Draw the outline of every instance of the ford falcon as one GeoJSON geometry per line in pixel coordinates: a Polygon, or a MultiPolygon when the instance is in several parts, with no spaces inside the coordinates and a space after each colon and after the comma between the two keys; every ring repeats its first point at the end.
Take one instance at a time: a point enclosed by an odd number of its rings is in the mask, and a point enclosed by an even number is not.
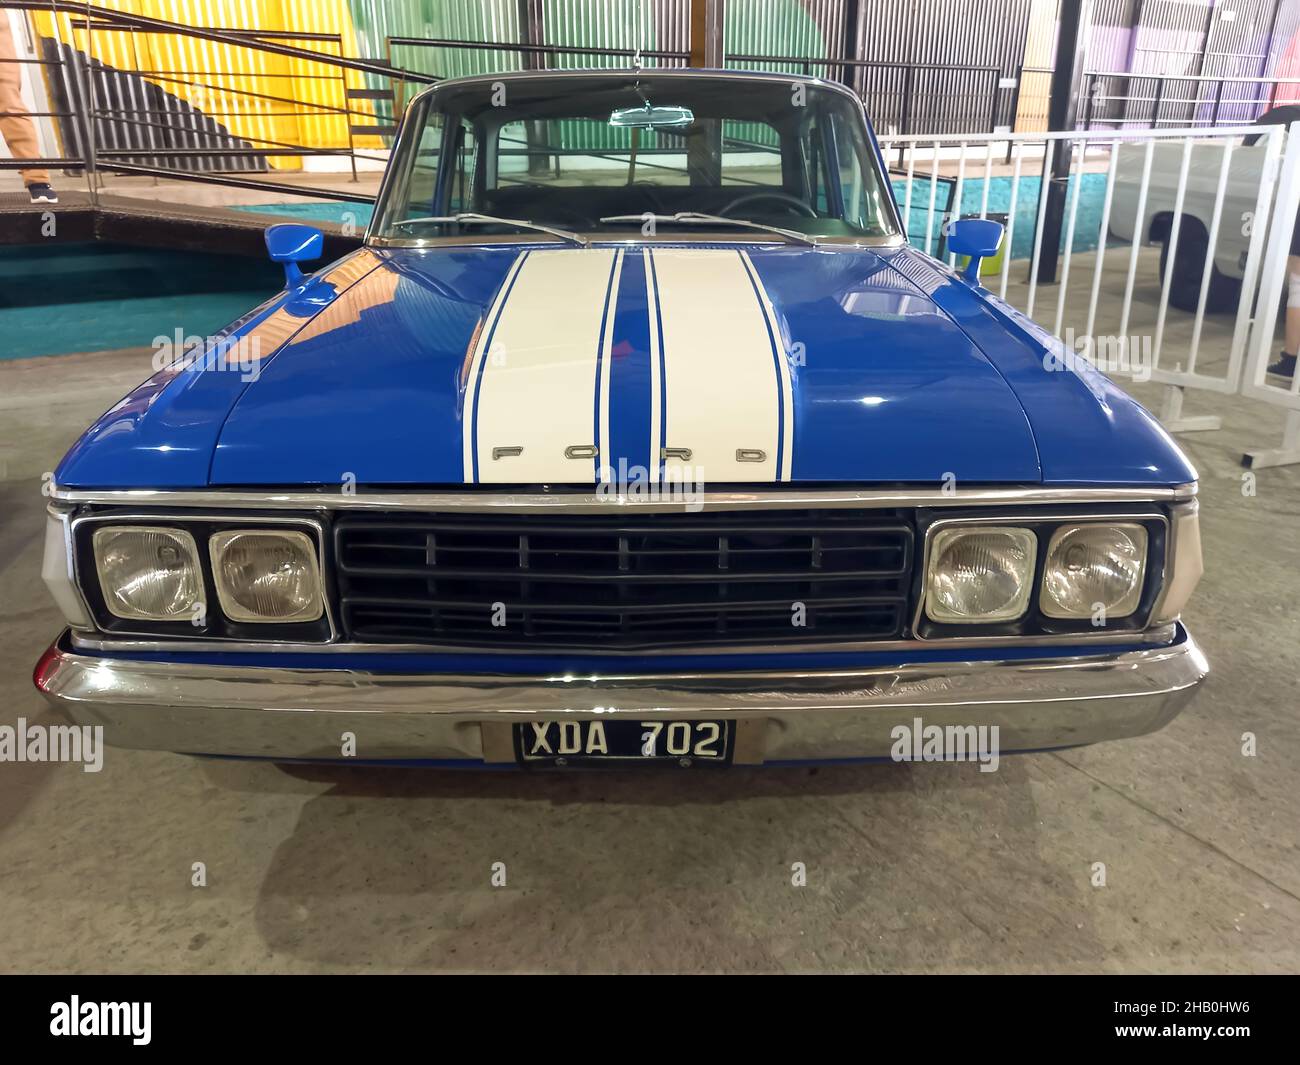
{"type": "Polygon", "coordinates": [[[647,765],[683,768],[891,758],[906,730],[992,736],[1005,754],[1135,736],[1163,727],[1197,690],[1208,666],[1179,617],[1201,573],[1195,470],[1150,413],[978,281],[978,261],[997,250],[1001,227],[975,218],[951,223],[947,248],[969,260],[962,273],[908,245],[881,154],[857,96],[835,83],[771,73],[635,70],[526,72],[441,81],[408,104],[363,247],[307,276],[299,265],[321,256],[321,232],[294,224],[268,230],[269,253],[285,265],[286,288],[195,353],[165,366],[96,421],[54,472],[43,575],[68,624],[35,667],[35,686],[67,716],[119,746],[247,757],[536,768],[647,765]]]}

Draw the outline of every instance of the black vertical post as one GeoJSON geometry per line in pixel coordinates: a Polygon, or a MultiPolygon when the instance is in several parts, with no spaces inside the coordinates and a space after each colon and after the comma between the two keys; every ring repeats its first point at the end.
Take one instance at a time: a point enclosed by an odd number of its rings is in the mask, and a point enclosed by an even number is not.
{"type": "MultiPolygon", "coordinates": [[[[1060,0],[1056,54],[1049,99],[1048,131],[1066,131],[1075,129],[1087,41],[1087,31],[1092,9],[1092,0],[1060,0]]],[[[1062,141],[1057,144],[1046,194],[1047,199],[1038,275],[1038,282],[1054,282],[1056,278],[1071,158],[1070,142],[1062,141]]]]}
{"type": "MultiPolygon", "coordinates": [[[[525,137],[528,154],[527,163],[529,175],[547,175],[550,171],[550,156],[539,150],[540,146],[549,143],[548,122],[532,120],[525,123],[525,137]]],[[[521,44],[544,44],[542,0],[517,0],[521,44]]],[[[524,69],[543,69],[546,62],[545,54],[526,50],[521,53],[521,64],[524,69]]]]}
{"type": "Polygon", "coordinates": [[[862,44],[862,4],[861,0],[845,0],[844,7],[842,59],[849,61],[842,65],[840,78],[841,82],[857,91],[856,69],[851,63],[855,60],[864,59],[865,55],[859,54],[862,44]]]}
{"type": "MultiPolygon", "coordinates": [[[[697,68],[722,68],[725,63],[723,32],[723,0],[691,0],[690,15],[690,66],[697,68]]],[[[687,166],[690,183],[694,185],[717,186],[721,181],[721,123],[716,120],[703,120],[687,137],[687,166]]]]}
{"type": "MultiPolygon", "coordinates": [[[[541,0],[517,0],[517,7],[521,44],[544,44],[543,7],[541,0]]],[[[543,69],[546,61],[544,54],[531,51],[524,51],[521,56],[523,69],[543,69]]]]}
{"type": "MultiPolygon", "coordinates": [[[[1016,82],[1011,101],[1008,128],[1011,133],[1015,132],[1026,69],[1023,61],[1018,68],[1016,82]]],[[[1010,166],[1014,147],[1014,142],[1008,139],[1006,152],[1005,163],[1010,166]]]]}
{"type": "Polygon", "coordinates": [[[1021,99],[1026,68],[1022,62],[1017,69],[1016,82],[1010,102],[1008,129],[1014,134],[1018,116],[1019,103],[1021,99]]]}
{"type": "MultiPolygon", "coordinates": [[[[1263,56],[1258,76],[1262,78],[1267,74],[1269,60],[1271,56],[1277,28],[1277,24],[1283,0],[1275,0],[1268,33],[1263,51],[1263,56]]],[[[1258,108],[1261,83],[1256,84],[1254,96],[1254,106],[1258,108]]],[[[1253,118],[1258,117],[1258,109],[1255,115],[1250,116],[1253,118]]],[[[1272,91],[1276,92],[1276,81],[1272,91]]]]}
{"type": "Polygon", "coordinates": [[[900,120],[900,133],[907,136],[911,131],[911,109],[914,85],[914,76],[915,68],[909,63],[904,69],[904,81],[902,105],[902,110],[900,120]]]}
{"type": "MultiPolygon", "coordinates": [[[[1215,16],[1218,12],[1216,3],[1212,0],[1207,8],[1206,19],[1203,32],[1203,38],[1197,68],[1197,74],[1202,76],[1206,74],[1207,59],[1215,28],[1215,16]]],[[[1193,83],[1195,87],[1194,102],[1192,106],[1191,117],[1188,125],[1192,127],[1196,125],[1197,113],[1202,100],[1202,93],[1204,86],[1204,82],[1198,81],[1193,83]]],[[[1217,113],[1217,102],[1214,109],[1217,113]]]]}
{"type": "Polygon", "coordinates": [[[690,66],[698,68],[721,68],[724,64],[723,29],[723,0],[690,0],[690,66]]]}

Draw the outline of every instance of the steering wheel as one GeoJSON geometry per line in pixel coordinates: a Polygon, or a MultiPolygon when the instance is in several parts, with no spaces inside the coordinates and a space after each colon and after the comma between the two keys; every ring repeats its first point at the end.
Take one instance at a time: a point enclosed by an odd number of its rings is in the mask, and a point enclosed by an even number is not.
{"type": "Polygon", "coordinates": [[[795,213],[808,218],[818,218],[814,209],[801,199],[783,191],[761,191],[743,195],[734,200],[717,212],[720,217],[730,217],[732,211],[756,201],[767,200],[774,200],[789,208],[793,208],[795,213]]]}
{"type": "Polygon", "coordinates": [[[645,196],[645,206],[655,213],[663,213],[665,208],[659,193],[659,186],[653,182],[641,180],[637,180],[626,185],[625,189],[635,190],[645,196]]]}

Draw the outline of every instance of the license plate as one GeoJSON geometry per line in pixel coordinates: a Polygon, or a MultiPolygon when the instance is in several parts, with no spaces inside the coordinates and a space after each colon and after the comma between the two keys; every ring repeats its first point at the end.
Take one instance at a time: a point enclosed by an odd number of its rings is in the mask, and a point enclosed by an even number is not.
{"type": "Polygon", "coordinates": [[[531,722],[515,726],[515,742],[517,755],[523,764],[532,766],[663,765],[684,767],[729,764],[732,752],[733,726],[728,721],[596,720],[531,722]]]}

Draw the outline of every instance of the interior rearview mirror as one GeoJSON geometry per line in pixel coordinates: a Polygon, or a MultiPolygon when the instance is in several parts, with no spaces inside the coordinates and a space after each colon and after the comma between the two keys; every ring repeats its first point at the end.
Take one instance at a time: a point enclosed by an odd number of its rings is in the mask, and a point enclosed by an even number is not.
{"type": "Polygon", "coordinates": [[[614,127],[644,129],[683,127],[694,123],[694,114],[689,108],[677,106],[653,106],[648,103],[641,107],[619,109],[612,112],[609,119],[609,124],[614,127]]]}

